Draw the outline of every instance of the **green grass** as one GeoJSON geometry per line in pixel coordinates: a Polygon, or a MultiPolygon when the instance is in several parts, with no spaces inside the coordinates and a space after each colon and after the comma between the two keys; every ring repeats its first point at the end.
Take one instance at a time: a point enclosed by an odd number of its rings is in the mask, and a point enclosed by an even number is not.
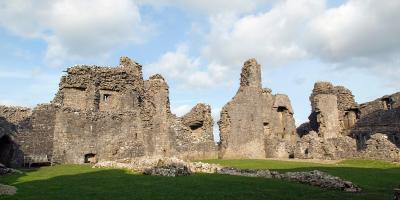
{"type": "Polygon", "coordinates": [[[323,164],[266,160],[208,160],[207,162],[242,168],[266,168],[281,171],[301,171],[318,169],[352,181],[362,187],[363,191],[355,194],[338,191],[323,189],[297,183],[279,180],[208,174],[198,174],[186,177],[156,177],[140,175],[123,170],[109,169],[94,169],[86,165],[63,165],[51,167],[44,167],[36,170],[26,171],[24,175],[0,176],[0,183],[17,186],[18,190],[16,196],[6,197],[0,197],[0,199],[26,199],[39,200],[54,199],[58,200],[71,199],[117,199],[228,199],[332,199],[388,199],[392,199],[393,189],[400,184],[400,169],[399,165],[378,161],[350,160],[335,164],[323,164]]]}

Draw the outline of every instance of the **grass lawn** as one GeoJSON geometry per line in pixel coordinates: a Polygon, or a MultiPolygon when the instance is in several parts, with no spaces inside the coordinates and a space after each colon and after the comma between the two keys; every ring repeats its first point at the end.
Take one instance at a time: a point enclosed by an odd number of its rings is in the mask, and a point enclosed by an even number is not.
{"type": "Polygon", "coordinates": [[[400,184],[400,166],[380,161],[350,160],[335,164],[322,164],[299,162],[264,160],[207,160],[207,162],[242,168],[266,168],[281,171],[301,171],[318,169],[354,182],[364,190],[360,193],[348,193],[323,189],[297,183],[270,179],[255,178],[208,174],[197,174],[192,176],[171,178],[172,177],[156,177],[139,175],[124,170],[108,169],[94,169],[86,165],[63,165],[51,167],[44,167],[36,170],[26,171],[24,175],[0,176],[0,183],[17,186],[18,190],[16,196],[6,197],[0,197],[0,199],[30,199],[40,200],[53,199],[58,200],[69,199],[73,200],[98,199],[207,199],[297,199],[361,199],[365,200],[392,199],[393,189],[400,184]]]}

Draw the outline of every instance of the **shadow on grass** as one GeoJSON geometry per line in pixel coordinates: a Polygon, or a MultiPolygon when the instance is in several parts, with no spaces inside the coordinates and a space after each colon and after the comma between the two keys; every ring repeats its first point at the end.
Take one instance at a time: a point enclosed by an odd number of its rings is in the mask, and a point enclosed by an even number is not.
{"type": "Polygon", "coordinates": [[[160,177],[146,176],[129,173],[123,170],[107,169],[90,169],[88,166],[84,173],[56,176],[46,179],[45,175],[37,174],[35,178],[29,179],[29,172],[26,177],[17,176],[9,177],[4,180],[0,180],[0,182],[7,183],[16,186],[18,189],[17,195],[10,197],[0,197],[0,199],[39,199],[55,199],[59,200],[74,199],[79,199],[83,200],[90,199],[206,199],[319,199],[392,199],[392,188],[397,185],[400,178],[400,173],[399,169],[379,169],[335,167],[325,168],[318,167],[290,169],[290,171],[306,171],[316,169],[322,170],[355,182],[361,186],[365,191],[355,194],[323,189],[301,184],[279,180],[222,175],[208,174],[197,174],[192,176],[171,178],[173,177],[160,177]]]}

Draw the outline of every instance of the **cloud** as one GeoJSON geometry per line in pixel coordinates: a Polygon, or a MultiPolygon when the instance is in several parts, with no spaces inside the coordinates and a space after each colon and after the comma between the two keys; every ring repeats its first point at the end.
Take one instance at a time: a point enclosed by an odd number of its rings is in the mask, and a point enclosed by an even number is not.
{"type": "Polygon", "coordinates": [[[185,105],[173,106],[171,107],[171,111],[172,113],[178,115],[176,116],[181,117],[183,116],[189,112],[191,110],[192,106],[188,105],[185,104],[185,105]]]}
{"type": "Polygon", "coordinates": [[[211,30],[207,38],[208,43],[203,50],[204,56],[211,60],[215,60],[223,64],[230,65],[238,65],[248,58],[254,57],[258,59],[261,63],[275,66],[283,64],[287,62],[304,58],[308,55],[301,43],[301,31],[306,23],[316,15],[324,11],[324,1],[297,0],[295,1],[286,1],[277,3],[273,8],[266,12],[254,15],[247,15],[243,17],[235,19],[235,16],[229,15],[219,15],[210,19],[211,26],[211,30]]]}
{"type": "Polygon", "coordinates": [[[180,87],[192,89],[208,88],[217,84],[218,83],[227,79],[227,74],[229,74],[229,68],[225,66],[214,63],[210,63],[207,65],[203,65],[200,57],[191,57],[189,54],[189,50],[186,45],[182,44],[177,47],[175,51],[170,51],[165,53],[156,61],[148,65],[147,65],[146,69],[148,74],[160,73],[168,79],[171,80],[176,81],[180,87]]]}
{"type": "Polygon", "coordinates": [[[85,57],[91,57],[106,56],[119,47],[134,43],[140,42],[146,38],[147,28],[142,21],[139,10],[136,4],[129,0],[118,0],[114,1],[102,0],[89,0],[85,1],[73,0],[58,0],[54,1],[46,0],[29,1],[17,0],[5,0],[0,3],[0,26],[17,35],[26,38],[44,40],[48,45],[45,57],[49,64],[58,65],[64,60],[69,59],[77,59],[85,57]]]}
{"type": "Polygon", "coordinates": [[[328,9],[322,14],[316,17],[309,23],[308,48],[313,54],[325,60],[336,62],[340,62],[348,60],[373,57],[371,59],[378,59],[383,56],[394,53],[399,53],[400,49],[400,24],[395,22],[400,20],[400,1],[392,0],[385,1],[371,0],[366,1],[362,0],[351,0],[336,8],[328,9]]]}
{"type": "MultiPolygon", "coordinates": [[[[176,80],[186,88],[210,88],[221,82],[229,84],[233,81],[239,72],[243,62],[249,58],[255,57],[264,67],[278,67],[304,60],[317,60],[322,61],[321,66],[331,70],[346,68],[355,68],[381,76],[387,77],[388,84],[393,86],[398,84],[397,78],[385,71],[393,72],[400,66],[400,24],[392,22],[400,20],[400,2],[371,0],[367,1],[357,0],[349,0],[338,6],[329,8],[325,0],[300,0],[270,1],[275,3],[270,8],[261,12],[255,12],[253,6],[246,7],[244,1],[235,1],[227,7],[222,6],[218,12],[208,7],[214,2],[206,1],[190,1],[190,5],[184,1],[164,0],[162,6],[175,6],[191,10],[197,8],[208,14],[209,20],[209,31],[205,33],[202,39],[206,42],[201,48],[200,55],[190,56],[188,46],[180,47],[175,50],[163,54],[160,59],[152,64],[152,68],[163,73],[170,79],[176,80]],[[242,10],[238,12],[240,6],[244,6],[242,10]],[[246,11],[253,11],[249,15],[246,11]]],[[[253,5],[260,5],[258,1],[253,5]]],[[[152,1],[145,1],[151,4],[152,1]]]]}
{"type": "Polygon", "coordinates": [[[246,0],[217,0],[219,1],[211,0],[139,0],[138,2],[141,4],[146,4],[154,6],[159,8],[168,6],[177,7],[183,10],[190,12],[196,12],[202,14],[211,15],[219,13],[239,13],[237,14],[248,12],[255,10],[260,7],[265,6],[270,4],[277,0],[254,0],[250,1],[246,0]]]}
{"type": "Polygon", "coordinates": [[[210,17],[210,30],[206,36],[206,43],[203,47],[201,58],[225,66],[229,66],[229,70],[238,71],[243,61],[254,56],[263,66],[274,67],[283,66],[287,64],[304,60],[318,60],[322,61],[321,67],[333,69],[350,68],[355,68],[386,77],[390,80],[388,84],[393,85],[398,83],[397,78],[390,75],[386,71],[396,71],[400,64],[400,24],[395,22],[400,20],[400,1],[356,0],[350,0],[345,2],[337,7],[329,8],[325,0],[289,0],[285,1],[279,1],[268,10],[257,14],[247,14],[243,15],[225,14],[214,15],[210,17]]]}

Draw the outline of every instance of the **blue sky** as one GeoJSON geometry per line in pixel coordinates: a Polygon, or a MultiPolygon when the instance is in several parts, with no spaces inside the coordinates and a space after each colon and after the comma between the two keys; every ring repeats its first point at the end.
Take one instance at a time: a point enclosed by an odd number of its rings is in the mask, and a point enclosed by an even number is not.
{"type": "Polygon", "coordinates": [[[220,108],[234,96],[238,87],[241,66],[246,59],[255,57],[263,67],[263,86],[271,88],[274,93],[284,93],[289,95],[294,109],[296,122],[301,123],[307,120],[310,110],[309,96],[315,81],[330,81],[337,85],[343,85],[352,90],[359,104],[400,90],[400,55],[400,0],[350,0],[346,1],[314,0],[186,0],[88,0],[84,1],[74,0],[0,0],[0,92],[0,104],[27,106],[32,107],[37,104],[49,102],[57,91],[59,79],[64,69],[75,64],[93,64],[109,66],[117,65],[120,56],[129,56],[143,65],[145,78],[154,73],[161,73],[167,80],[170,86],[170,95],[172,110],[180,116],[200,101],[212,105],[214,118],[217,122],[220,108]]]}

